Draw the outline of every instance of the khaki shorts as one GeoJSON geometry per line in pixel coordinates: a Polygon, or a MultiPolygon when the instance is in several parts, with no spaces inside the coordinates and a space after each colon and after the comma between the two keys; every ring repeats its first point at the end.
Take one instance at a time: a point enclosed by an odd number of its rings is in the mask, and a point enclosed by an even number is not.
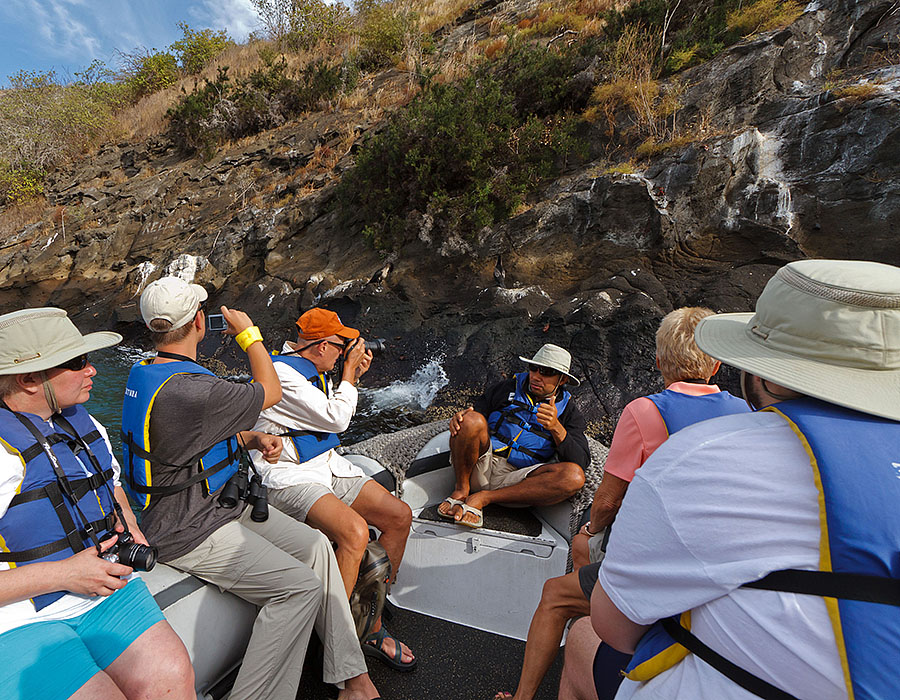
{"type": "Polygon", "coordinates": [[[494,490],[514,485],[522,481],[533,471],[544,464],[542,463],[520,468],[513,466],[504,458],[494,454],[491,446],[487,451],[480,456],[473,469],[470,479],[470,491],[474,492],[482,490],[494,490]]]}
{"type": "Polygon", "coordinates": [[[349,506],[356,500],[365,484],[371,478],[364,476],[340,477],[333,475],[331,488],[317,482],[307,482],[279,489],[268,488],[268,499],[269,503],[285,513],[300,521],[305,521],[312,506],[325,495],[332,494],[349,506]]]}

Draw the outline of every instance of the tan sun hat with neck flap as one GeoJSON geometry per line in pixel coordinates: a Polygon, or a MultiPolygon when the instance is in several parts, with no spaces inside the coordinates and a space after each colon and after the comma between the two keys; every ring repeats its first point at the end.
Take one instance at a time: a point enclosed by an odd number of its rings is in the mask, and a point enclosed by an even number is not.
{"type": "Polygon", "coordinates": [[[118,344],[123,338],[118,333],[103,331],[82,335],[63,309],[47,307],[20,310],[0,316],[0,375],[22,374],[48,370],[81,355],[118,344]]]}
{"type": "Polygon", "coordinates": [[[729,313],[704,318],[695,329],[695,339],[700,349],[722,362],[805,395],[873,415],[900,421],[900,268],[875,262],[835,260],[805,260],[790,263],[779,269],[768,283],[757,301],[755,313],[729,313]]]}

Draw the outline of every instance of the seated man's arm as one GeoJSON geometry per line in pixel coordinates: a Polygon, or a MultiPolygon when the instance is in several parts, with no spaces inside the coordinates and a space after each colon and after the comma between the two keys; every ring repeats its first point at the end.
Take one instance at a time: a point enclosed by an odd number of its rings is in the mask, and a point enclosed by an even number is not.
{"type": "Polygon", "coordinates": [[[612,474],[607,472],[603,477],[600,485],[595,493],[594,499],[590,511],[589,529],[591,533],[596,534],[612,523],[620,508],[629,483],[612,474]]]}
{"type": "Polygon", "coordinates": [[[595,631],[602,640],[620,652],[629,654],[633,653],[637,644],[650,625],[643,625],[633,622],[622,613],[612,602],[600,584],[594,586],[591,598],[591,622],[595,631]]]}
{"type": "Polygon", "coordinates": [[[282,388],[282,401],[265,411],[263,417],[288,429],[307,430],[336,433],[341,433],[347,429],[354,414],[358,403],[358,392],[351,382],[342,381],[329,397],[298,372],[283,363],[276,363],[276,368],[282,388]]]}

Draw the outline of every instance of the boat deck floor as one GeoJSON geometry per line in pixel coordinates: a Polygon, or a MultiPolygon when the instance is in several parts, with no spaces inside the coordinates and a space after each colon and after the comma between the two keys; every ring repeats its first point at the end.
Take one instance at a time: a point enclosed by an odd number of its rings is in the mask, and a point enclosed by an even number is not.
{"type": "MultiPolygon", "coordinates": [[[[410,647],[419,659],[418,667],[411,673],[396,673],[379,661],[367,658],[370,675],[384,700],[423,700],[430,698],[469,700],[491,700],[498,691],[515,692],[525,646],[523,642],[477,630],[409,611],[393,608],[393,617],[387,624],[389,630],[410,647]]],[[[311,653],[305,668],[296,700],[323,700],[336,697],[336,688],[321,682],[321,668],[313,659],[318,655],[311,653]]],[[[563,656],[561,651],[535,696],[536,700],[556,700],[563,656]]]]}
{"type": "MultiPolygon", "coordinates": [[[[529,508],[510,508],[494,504],[490,504],[483,509],[484,529],[510,533],[533,537],[541,536],[542,526],[539,520],[534,516],[529,508]]],[[[441,517],[437,510],[439,503],[425,507],[416,517],[431,521],[447,523],[448,519],[441,517]]]]}

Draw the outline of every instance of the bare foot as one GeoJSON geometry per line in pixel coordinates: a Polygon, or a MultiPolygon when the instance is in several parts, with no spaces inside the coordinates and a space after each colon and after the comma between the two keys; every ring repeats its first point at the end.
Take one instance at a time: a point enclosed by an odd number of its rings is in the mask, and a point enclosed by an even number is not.
{"type": "MultiPolygon", "coordinates": [[[[467,505],[480,511],[491,502],[486,493],[487,489],[470,495],[465,500],[467,505]]],[[[455,512],[454,519],[459,522],[474,524],[477,522],[477,515],[468,511],[463,513],[462,508],[458,508],[455,512]]]]}
{"type": "MultiPolygon", "coordinates": [[[[448,518],[455,517],[461,511],[461,507],[458,505],[450,503],[445,499],[437,508],[439,514],[448,518]]],[[[469,494],[460,490],[454,490],[449,497],[449,498],[464,502],[469,494]]]]}
{"type": "Polygon", "coordinates": [[[339,691],[338,700],[373,700],[379,697],[379,694],[367,672],[346,680],[344,689],[339,691]]]}
{"type": "MultiPolygon", "coordinates": [[[[394,658],[396,651],[396,643],[400,643],[401,653],[401,663],[406,664],[411,663],[415,657],[406,644],[388,634],[383,639],[380,646],[381,650],[386,653],[389,657],[394,658]]],[[[377,634],[381,627],[381,620],[374,629],[372,633],[377,634]]]]}

